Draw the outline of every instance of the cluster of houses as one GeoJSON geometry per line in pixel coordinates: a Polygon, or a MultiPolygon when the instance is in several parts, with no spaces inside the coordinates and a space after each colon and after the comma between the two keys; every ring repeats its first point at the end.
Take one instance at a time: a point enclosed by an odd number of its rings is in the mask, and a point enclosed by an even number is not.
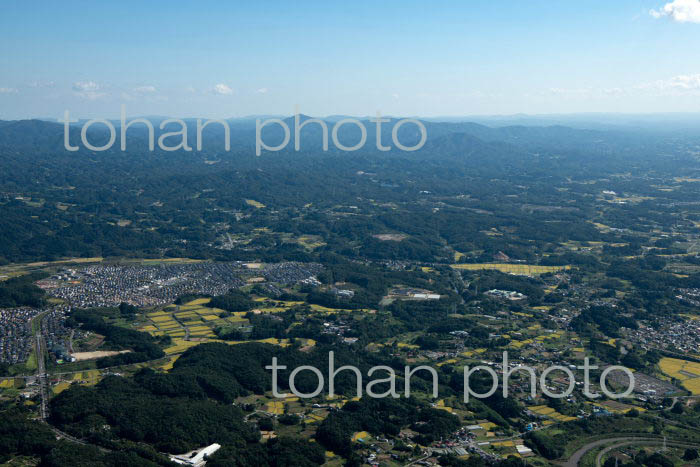
{"type": "Polygon", "coordinates": [[[11,309],[0,309],[0,362],[5,363],[14,364],[20,362],[26,361],[33,347],[31,321],[40,311],[36,309],[28,308],[15,308],[11,309]]]}
{"type": "Polygon", "coordinates": [[[526,300],[527,296],[519,292],[513,291],[509,291],[496,289],[492,289],[485,292],[486,295],[497,298],[505,299],[513,301],[526,300]]]}

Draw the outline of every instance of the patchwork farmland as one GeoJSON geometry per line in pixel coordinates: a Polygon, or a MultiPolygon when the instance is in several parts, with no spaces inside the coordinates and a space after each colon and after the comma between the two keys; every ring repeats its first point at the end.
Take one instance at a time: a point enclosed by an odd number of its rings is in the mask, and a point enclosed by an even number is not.
{"type": "MultiPolygon", "coordinates": [[[[244,317],[248,312],[239,312],[229,313],[219,308],[210,308],[206,306],[211,299],[207,298],[200,298],[181,305],[168,305],[163,309],[145,314],[147,321],[138,329],[156,336],[170,336],[172,340],[172,345],[164,349],[165,353],[172,358],[160,368],[167,371],[171,368],[178,355],[183,353],[188,349],[205,342],[223,342],[229,344],[237,344],[244,341],[225,341],[217,338],[215,331],[216,327],[246,327],[250,321],[244,317]]],[[[277,306],[272,306],[263,299],[255,299],[261,306],[250,311],[254,313],[273,313],[282,312],[296,305],[304,303],[296,301],[277,301],[273,303],[277,306]]],[[[257,341],[265,343],[282,346],[290,345],[288,339],[266,338],[257,341]]],[[[303,346],[312,346],[316,343],[311,339],[306,339],[303,346]]]]}

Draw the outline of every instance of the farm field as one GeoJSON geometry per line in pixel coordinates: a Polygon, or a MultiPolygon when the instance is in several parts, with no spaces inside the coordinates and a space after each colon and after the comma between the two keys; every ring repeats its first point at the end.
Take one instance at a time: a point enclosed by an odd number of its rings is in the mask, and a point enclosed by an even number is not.
{"type": "Polygon", "coordinates": [[[98,370],[89,370],[85,371],[80,371],[73,373],[69,373],[60,375],[60,380],[51,389],[54,395],[57,395],[69,388],[73,384],[78,384],[84,386],[94,386],[101,380],[102,376],[101,372],[98,370]]]}
{"type": "Polygon", "coordinates": [[[700,395],[700,363],[678,359],[665,357],[658,363],[663,373],[680,381],[682,385],[694,395],[700,395]]]}
{"type": "Polygon", "coordinates": [[[533,276],[548,273],[557,272],[561,270],[571,270],[571,265],[559,266],[549,266],[520,264],[498,263],[461,263],[459,264],[453,264],[452,268],[463,270],[475,271],[486,270],[496,270],[505,273],[512,274],[533,276]]]}
{"type": "MultiPolygon", "coordinates": [[[[213,329],[219,326],[244,326],[249,323],[245,316],[247,312],[236,312],[224,317],[225,311],[217,308],[209,308],[205,306],[210,301],[209,297],[190,301],[182,305],[168,305],[164,309],[145,314],[147,319],[138,329],[156,336],[169,335],[172,339],[172,344],[163,350],[171,359],[159,368],[166,371],[170,369],[178,355],[183,353],[190,348],[205,342],[220,342],[232,345],[250,341],[232,341],[218,339],[213,329]]],[[[264,306],[263,299],[257,298],[255,302],[260,302],[261,306],[253,309],[251,313],[274,313],[283,312],[296,305],[304,303],[299,301],[274,301],[275,306],[264,306]]],[[[290,345],[289,339],[266,338],[255,341],[284,347],[290,345]]],[[[338,310],[312,305],[312,310],[324,314],[332,313],[338,310]]],[[[312,339],[302,339],[302,347],[312,347],[317,343],[312,339]]]]}
{"type": "Polygon", "coordinates": [[[0,390],[5,389],[12,389],[16,388],[21,387],[22,382],[21,379],[7,378],[8,379],[4,379],[0,380],[0,390]]]}
{"type": "Polygon", "coordinates": [[[140,327],[141,331],[147,332],[155,336],[167,335],[174,339],[183,338],[188,335],[192,338],[215,338],[214,328],[218,325],[222,325],[232,322],[237,322],[247,325],[247,321],[237,314],[222,319],[223,310],[204,306],[211,300],[206,298],[191,301],[183,305],[170,305],[161,310],[146,314],[147,321],[140,327]]]}
{"type": "Polygon", "coordinates": [[[266,207],[264,204],[259,202],[255,200],[250,199],[246,199],[245,202],[247,205],[252,206],[259,209],[262,208],[266,207]]]}
{"type": "MultiPolygon", "coordinates": [[[[174,338],[181,338],[187,335],[194,338],[212,338],[216,337],[213,330],[218,326],[225,326],[233,324],[243,326],[248,324],[248,320],[244,317],[247,312],[237,312],[226,314],[224,310],[216,308],[210,308],[205,306],[211,299],[204,298],[191,301],[183,305],[168,305],[164,309],[146,314],[147,321],[138,329],[156,336],[168,335],[174,338]]],[[[263,303],[264,299],[255,299],[261,304],[250,311],[254,313],[276,313],[283,312],[294,306],[305,303],[300,301],[272,301],[274,306],[263,303]]],[[[331,313],[339,310],[323,307],[316,305],[311,305],[311,309],[318,312],[331,313]]]]}
{"type": "MultiPolygon", "coordinates": [[[[234,345],[251,342],[265,343],[285,347],[290,345],[289,339],[282,339],[270,338],[246,341],[239,341],[215,339],[210,339],[208,338],[189,341],[179,338],[173,340],[173,345],[164,349],[165,353],[169,356],[174,356],[183,353],[190,348],[206,342],[216,342],[234,345]]],[[[315,341],[312,339],[302,339],[303,343],[302,346],[311,346],[315,345],[315,341]]]]}
{"type": "Polygon", "coordinates": [[[576,420],[576,417],[567,416],[557,412],[556,410],[550,407],[543,405],[535,406],[528,407],[528,410],[538,415],[540,415],[559,422],[564,422],[576,420]]]}

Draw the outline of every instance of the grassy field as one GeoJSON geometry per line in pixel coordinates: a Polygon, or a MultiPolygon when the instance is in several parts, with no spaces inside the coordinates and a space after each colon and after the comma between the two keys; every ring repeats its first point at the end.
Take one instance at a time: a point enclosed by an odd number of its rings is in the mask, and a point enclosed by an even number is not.
{"type": "Polygon", "coordinates": [[[26,371],[31,372],[36,371],[38,367],[37,357],[35,351],[32,351],[26,363],[25,364],[26,371]]]}

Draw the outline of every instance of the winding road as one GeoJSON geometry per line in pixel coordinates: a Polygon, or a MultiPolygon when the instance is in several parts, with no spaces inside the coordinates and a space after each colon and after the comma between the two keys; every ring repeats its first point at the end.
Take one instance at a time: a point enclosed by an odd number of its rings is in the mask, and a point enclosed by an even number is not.
{"type": "MultiPolygon", "coordinates": [[[[602,459],[604,455],[613,450],[621,448],[626,446],[638,444],[651,445],[664,445],[664,440],[656,440],[652,441],[648,441],[638,440],[623,442],[615,444],[604,449],[597,455],[596,460],[596,467],[602,467],[602,459]]],[[[665,445],[673,447],[688,448],[698,448],[700,445],[695,444],[681,443],[683,442],[666,441],[665,445]]]]}
{"type": "MultiPolygon", "coordinates": [[[[600,466],[603,455],[612,450],[624,446],[637,444],[652,445],[663,445],[664,441],[662,437],[628,436],[620,436],[622,437],[607,438],[590,442],[578,449],[567,461],[560,463],[563,467],[576,467],[580,465],[580,460],[590,451],[608,445],[610,445],[599,453],[596,460],[596,465],[600,466]]],[[[682,441],[673,440],[669,440],[665,443],[669,446],[686,447],[697,447],[699,446],[682,441]]]]}

